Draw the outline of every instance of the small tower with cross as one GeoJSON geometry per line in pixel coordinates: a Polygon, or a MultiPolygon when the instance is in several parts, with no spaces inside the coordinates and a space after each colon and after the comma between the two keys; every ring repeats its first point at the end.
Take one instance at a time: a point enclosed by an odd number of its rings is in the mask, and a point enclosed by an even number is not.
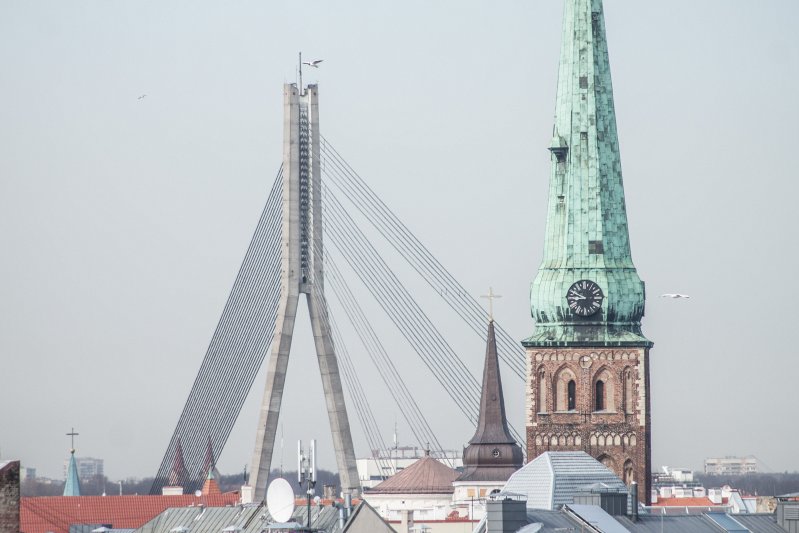
{"type": "Polygon", "coordinates": [[[493,491],[501,489],[510,476],[523,465],[523,453],[521,447],[510,434],[505,411],[504,400],[497,353],[493,314],[493,300],[502,297],[494,293],[491,287],[488,294],[481,297],[489,299],[489,320],[478,424],[475,433],[463,453],[463,473],[452,483],[455,489],[454,498],[456,502],[464,503],[475,499],[484,498],[493,491]]]}
{"type": "Polygon", "coordinates": [[[80,496],[80,485],[77,464],[75,457],[75,437],[79,435],[72,427],[70,432],[66,434],[71,440],[70,457],[67,468],[66,477],[63,496],[80,496]]]}

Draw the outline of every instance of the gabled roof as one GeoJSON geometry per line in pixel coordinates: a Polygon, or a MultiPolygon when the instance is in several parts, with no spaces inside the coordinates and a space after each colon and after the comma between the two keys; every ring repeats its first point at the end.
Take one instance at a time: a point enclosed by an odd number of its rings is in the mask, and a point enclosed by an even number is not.
{"type": "Polygon", "coordinates": [[[585,492],[588,486],[600,483],[607,485],[608,491],[627,492],[627,487],[612,471],[583,451],[565,452],[545,452],[514,473],[505,485],[501,492],[527,495],[527,509],[559,509],[562,505],[573,503],[574,495],[585,492]]]}
{"type": "Polygon", "coordinates": [[[379,529],[386,533],[396,533],[395,529],[385,522],[376,510],[364,500],[362,500],[355,508],[341,533],[350,533],[368,531],[371,533],[376,533],[379,529]]]}
{"type": "Polygon", "coordinates": [[[454,491],[452,483],[458,477],[458,472],[450,468],[429,456],[426,456],[366,492],[365,496],[380,494],[452,494],[454,491]]]}
{"type": "Polygon", "coordinates": [[[201,505],[222,507],[235,504],[239,499],[239,492],[230,492],[218,495],[198,497],[194,495],[168,496],[125,496],[27,497],[21,498],[20,513],[20,531],[24,533],[69,533],[70,524],[109,524],[114,528],[138,528],[168,508],[194,506],[201,505]]]}

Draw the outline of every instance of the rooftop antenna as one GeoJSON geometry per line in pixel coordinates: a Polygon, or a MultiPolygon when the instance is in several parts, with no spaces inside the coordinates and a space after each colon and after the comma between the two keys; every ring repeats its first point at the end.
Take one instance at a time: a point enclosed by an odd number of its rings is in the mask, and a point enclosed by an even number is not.
{"type": "Polygon", "coordinates": [[[311,504],[314,494],[314,487],[316,483],[316,443],[315,439],[311,439],[309,443],[308,453],[307,457],[304,453],[302,445],[302,441],[298,441],[298,482],[301,487],[304,482],[306,482],[307,508],[307,522],[306,526],[309,530],[311,526],[311,504]]]}
{"type": "Polygon", "coordinates": [[[304,91],[303,89],[302,72],[302,53],[300,50],[299,55],[298,65],[299,81],[299,89],[301,95],[304,91]]]}

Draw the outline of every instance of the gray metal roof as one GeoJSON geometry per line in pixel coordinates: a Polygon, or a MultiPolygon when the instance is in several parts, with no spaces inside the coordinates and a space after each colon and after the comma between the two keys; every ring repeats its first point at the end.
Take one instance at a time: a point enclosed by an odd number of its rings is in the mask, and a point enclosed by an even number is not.
{"type": "MultiPolygon", "coordinates": [[[[228,507],[205,508],[201,507],[189,507],[168,509],[137,530],[136,533],[221,533],[225,530],[237,533],[259,533],[273,521],[264,505],[251,504],[228,507]]],[[[337,508],[326,506],[321,507],[314,505],[311,509],[311,527],[330,533],[340,533],[337,508]]],[[[306,506],[297,506],[289,521],[306,525],[307,510],[306,506]]]]}
{"type": "MultiPolygon", "coordinates": [[[[709,519],[707,515],[641,515],[638,522],[633,523],[628,517],[616,517],[617,521],[633,533],[659,533],[663,532],[686,533],[719,533],[724,531],[722,524],[709,519]]],[[[746,528],[744,531],[750,531],[754,533],[785,533],[785,531],[777,525],[773,514],[751,514],[747,515],[725,515],[746,528]]],[[[725,531],[742,531],[741,529],[728,529],[725,531]]]]}
{"type": "Polygon", "coordinates": [[[537,457],[512,475],[502,490],[503,493],[510,492],[527,495],[527,509],[559,509],[562,505],[572,503],[575,494],[585,491],[585,487],[601,483],[607,485],[609,490],[623,492],[627,491],[626,486],[612,471],[583,451],[575,452],[547,452],[537,457]]]}
{"type": "Polygon", "coordinates": [[[775,514],[749,514],[747,515],[735,515],[735,519],[750,530],[759,533],[785,533],[785,530],[777,524],[775,514]]]}
{"type": "Polygon", "coordinates": [[[581,521],[605,533],[629,533],[628,529],[624,527],[602,508],[594,505],[571,504],[564,507],[564,512],[573,514],[581,521]]]}
{"type": "Polygon", "coordinates": [[[724,513],[706,513],[706,517],[725,531],[731,533],[747,533],[749,530],[729,515],[724,513]]]}

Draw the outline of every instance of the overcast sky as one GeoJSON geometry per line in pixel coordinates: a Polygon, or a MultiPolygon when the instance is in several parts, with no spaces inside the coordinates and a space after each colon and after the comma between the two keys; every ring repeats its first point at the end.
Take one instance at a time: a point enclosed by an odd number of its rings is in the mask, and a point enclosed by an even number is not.
{"type": "MultiPolygon", "coordinates": [[[[495,317],[519,340],[533,332],[527,295],[542,252],[562,9],[562,1],[409,1],[402,2],[0,1],[0,457],[20,459],[43,475],[61,477],[72,425],[78,430],[77,455],[103,458],[110,478],[154,475],[210,339],[281,160],[282,83],[295,80],[297,51],[325,62],[305,79],[320,84],[322,132],[471,293],[481,295],[491,286],[504,297],[495,304],[495,317]]],[[[606,0],[605,9],[633,257],[648,294],[644,332],[654,343],[651,371],[653,464],[700,468],[705,456],[754,455],[774,471],[798,470],[796,414],[798,288],[796,142],[799,42],[795,37],[799,3],[794,0],[674,0],[668,1],[606,0]],[[691,294],[689,301],[659,299],[666,291],[691,294]]],[[[294,464],[295,439],[319,438],[321,466],[335,467],[308,322],[302,318],[292,356],[282,418],[286,465],[294,464]]],[[[458,449],[474,431],[384,319],[375,321],[444,446],[458,449]]],[[[220,460],[220,471],[234,473],[250,462],[263,379],[260,375],[220,460]]],[[[354,337],[348,345],[388,442],[397,418],[401,444],[413,444],[396,407],[386,402],[375,371],[354,337]]],[[[476,376],[480,376],[484,347],[479,337],[443,314],[439,323],[476,376]]],[[[524,384],[502,368],[510,420],[521,430],[524,384]]],[[[369,453],[358,422],[351,416],[357,455],[369,453]]],[[[421,292],[418,299],[435,307],[435,295],[421,292]]]]}

